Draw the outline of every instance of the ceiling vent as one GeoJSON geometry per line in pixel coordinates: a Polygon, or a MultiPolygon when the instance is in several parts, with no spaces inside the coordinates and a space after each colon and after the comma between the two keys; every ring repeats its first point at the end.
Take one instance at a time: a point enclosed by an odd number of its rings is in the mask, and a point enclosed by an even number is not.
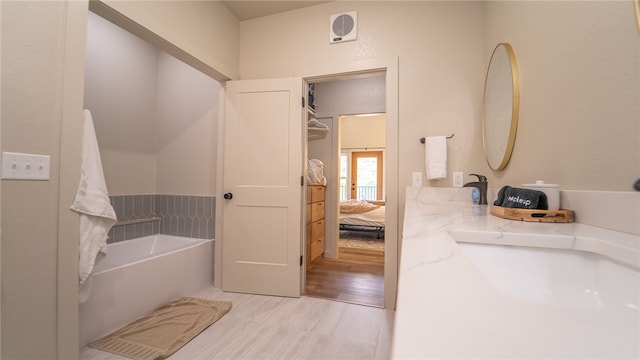
{"type": "Polygon", "coordinates": [[[353,11],[354,12],[350,12],[333,15],[330,18],[330,44],[336,43],[355,40],[357,37],[357,12],[353,11]]]}

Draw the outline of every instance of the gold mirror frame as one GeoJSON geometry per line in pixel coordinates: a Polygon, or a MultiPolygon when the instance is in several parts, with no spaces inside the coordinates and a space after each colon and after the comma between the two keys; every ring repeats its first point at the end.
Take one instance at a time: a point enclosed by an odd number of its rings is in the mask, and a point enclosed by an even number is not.
{"type": "Polygon", "coordinates": [[[507,43],[500,43],[495,48],[492,54],[486,74],[483,104],[482,122],[483,144],[487,163],[492,170],[497,171],[503,170],[508,164],[514,147],[517,130],[519,110],[519,100],[520,96],[518,68],[513,48],[507,43]]]}

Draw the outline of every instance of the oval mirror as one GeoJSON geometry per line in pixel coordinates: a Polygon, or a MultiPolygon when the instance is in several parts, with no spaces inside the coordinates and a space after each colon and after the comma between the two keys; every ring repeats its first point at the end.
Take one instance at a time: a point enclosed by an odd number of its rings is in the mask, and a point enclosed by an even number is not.
{"type": "Polygon", "coordinates": [[[484,96],[482,128],[483,132],[483,141],[486,159],[490,168],[497,171],[505,168],[509,161],[514,146],[517,129],[519,106],[519,91],[518,70],[513,48],[507,43],[502,43],[497,45],[493,52],[488,68],[486,78],[484,96]]]}

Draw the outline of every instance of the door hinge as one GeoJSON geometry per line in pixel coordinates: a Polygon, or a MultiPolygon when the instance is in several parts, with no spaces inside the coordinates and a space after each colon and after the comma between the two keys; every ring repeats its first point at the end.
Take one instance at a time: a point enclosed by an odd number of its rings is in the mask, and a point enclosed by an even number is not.
{"type": "Polygon", "coordinates": [[[305,108],[305,99],[303,96],[301,99],[302,108],[305,108]]]}
{"type": "Polygon", "coordinates": [[[304,265],[303,264],[303,257],[304,256],[300,255],[300,266],[304,265]]]}
{"type": "Polygon", "coordinates": [[[301,186],[304,186],[304,176],[301,175],[301,186]]]}

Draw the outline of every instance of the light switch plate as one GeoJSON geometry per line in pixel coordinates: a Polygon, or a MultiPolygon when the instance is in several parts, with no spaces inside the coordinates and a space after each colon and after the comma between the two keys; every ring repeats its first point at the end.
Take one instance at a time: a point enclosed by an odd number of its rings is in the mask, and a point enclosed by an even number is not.
{"type": "Polygon", "coordinates": [[[453,181],[452,186],[456,188],[459,188],[463,187],[463,172],[453,172],[453,181]]]}
{"type": "Polygon", "coordinates": [[[9,152],[2,152],[2,179],[25,180],[49,180],[50,174],[50,155],[44,155],[9,152]]]}
{"type": "Polygon", "coordinates": [[[422,172],[413,172],[412,175],[412,186],[415,187],[422,187],[422,172]]]}

